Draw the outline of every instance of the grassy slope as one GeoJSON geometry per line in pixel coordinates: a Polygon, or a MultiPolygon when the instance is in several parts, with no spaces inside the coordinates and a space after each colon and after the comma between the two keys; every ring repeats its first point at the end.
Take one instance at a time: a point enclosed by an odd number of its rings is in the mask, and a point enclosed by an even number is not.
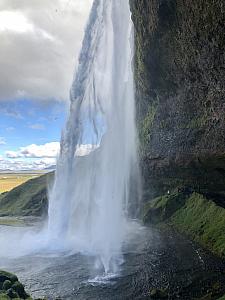
{"type": "Polygon", "coordinates": [[[202,245],[221,257],[225,257],[225,209],[216,205],[213,201],[207,199],[202,195],[195,193],[187,195],[180,193],[173,193],[173,194],[156,198],[156,199],[146,204],[144,215],[144,221],[147,223],[153,223],[155,224],[164,222],[173,226],[180,231],[185,233],[191,237],[194,240],[202,244],[202,245]]]}
{"type": "Polygon", "coordinates": [[[47,184],[51,182],[53,178],[53,173],[50,173],[34,179],[32,179],[15,188],[9,192],[0,197],[0,216],[7,216],[5,215],[14,216],[21,216],[32,215],[37,216],[41,215],[46,212],[47,204],[47,184]]]}

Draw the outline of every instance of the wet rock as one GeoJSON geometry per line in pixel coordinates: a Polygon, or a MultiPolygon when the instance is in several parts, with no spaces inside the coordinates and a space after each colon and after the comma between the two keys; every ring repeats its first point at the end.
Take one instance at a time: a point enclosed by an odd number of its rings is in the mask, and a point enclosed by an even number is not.
{"type": "MultiPolygon", "coordinates": [[[[217,204],[212,200],[207,198],[204,195],[197,193],[188,194],[185,190],[173,191],[170,195],[165,195],[152,200],[146,203],[144,207],[143,220],[145,224],[155,224],[153,225],[164,224],[171,225],[180,232],[184,233],[194,240],[198,242],[215,254],[223,258],[225,257],[225,239],[224,235],[225,221],[225,209],[217,204]]],[[[214,294],[221,294],[221,285],[216,281],[211,289],[214,294]]]]}
{"type": "Polygon", "coordinates": [[[0,285],[2,282],[2,285],[4,281],[7,280],[11,281],[13,283],[17,281],[18,281],[18,280],[17,276],[11,273],[1,270],[0,271],[0,285]]]}
{"type": "Polygon", "coordinates": [[[11,273],[1,270],[0,271],[0,290],[2,290],[2,292],[0,295],[0,300],[9,299],[27,299],[31,300],[30,296],[27,294],[24,288],[23,284],[18,281],[18,277],[15,275],[11,273]]]}
{"type": "Polygon", "coordinates": [[[168,297],[168,292],[164,289],[159,289],[155,288],[150,291],[150,295],[152,299],[167,299],[168,297]]]}
{"type": "Polygon", "coordinates": [[[20,297],[23,298],[27,298],[28,296],[26,292],[25,291],[23,284],[18,281],[17,281],[12,285],[12,289],[16,292],[17,292],[20,297]]]}
{"type": "Polygon", "coordinates": [[[198,192],[207,191],[225,193],[225,139],[221,139],[225,134],[225,125],[224,121],[225,107],[224,103],[225,93],[224,70],[225,60],[224,24],[225,18],[225,7],[220,0],[177,1],[165,0],[130,0],[131,11],[135,29],[135,71],[136,99],[138,128],[140,140],[140,153],[144,190],[146,199],[155,198],[178,186],[188,185],[198,192]]]}
{"type": "Polygon", "coordinates": [[[197,300],[212,300],[213,298],[212,299],[212,294],[210,293],[200,298],[196,299],[197,300]]]}
{"type": "Polygon", "coordinates": [[[2,286],[2,289],[6,291],[11,288],[12,284],[13,283],[9,280],[5,280],[2,286]]]}
{"type": "Polygon", "coordinates": [[[19,293],[17,293],[11,288],[6,291],[6,295],[12,299],[16,299],[14,298],[20,299],[19,295],[17,294],[19,293]]]}

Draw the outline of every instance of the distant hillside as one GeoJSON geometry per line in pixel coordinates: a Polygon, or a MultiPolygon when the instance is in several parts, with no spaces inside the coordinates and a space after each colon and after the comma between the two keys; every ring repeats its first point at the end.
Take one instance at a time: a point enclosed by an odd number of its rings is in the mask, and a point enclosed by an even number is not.
{"type": "Polygon", "coordinates": [[[47,213],[48,202],[47,197],[47,186],[53,182],[54,172],[49,173],[34,179],[32,179],[17,187],[7,193],[0,195],[0,216],[32,216],[40,216],[47,213]]]}
{"type": "Polygon", "coordinates": [[[56,170],[56,165],[52,165],[44,169],[44,171],[49,170],[53,171],[56,170]]]}

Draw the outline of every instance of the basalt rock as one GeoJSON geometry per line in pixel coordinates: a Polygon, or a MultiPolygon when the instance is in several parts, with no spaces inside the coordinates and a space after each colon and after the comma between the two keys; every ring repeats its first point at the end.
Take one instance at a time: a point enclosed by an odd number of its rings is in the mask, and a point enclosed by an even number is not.
{"type": "MultiPolygon", "coordinates": [[[[224,32],[225,16],[225,2],[218,0],[200,0],[196,1],[174,0],[129,0],[135,29],[135,72],[137,117],[141,148],[140,153],[145,189],[145,195],[147,199],[160,195],[177,186],[189,186],[199,192],[211,192],[223,197],[225,190],[225,70],[225,36],[224,32]]],[[[220,200],[225,203],[224,198],[220,200]]]]}

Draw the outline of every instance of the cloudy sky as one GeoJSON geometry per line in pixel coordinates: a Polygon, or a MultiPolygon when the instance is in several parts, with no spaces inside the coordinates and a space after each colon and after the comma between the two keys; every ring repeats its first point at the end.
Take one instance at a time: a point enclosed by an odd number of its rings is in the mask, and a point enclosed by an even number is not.
{"type": "MultiPolygon", "coordinates": [[[[62,128],[66,117],[69,100],[69,91],[81,44],[85,26],[91,6],[93,0],[0,0],[0,169],[41,169],[55,163],[55,157],[59,149],[59,142],[62,128]]],[[[82,148],[81,154],[86,150],[82,148]]]]}

